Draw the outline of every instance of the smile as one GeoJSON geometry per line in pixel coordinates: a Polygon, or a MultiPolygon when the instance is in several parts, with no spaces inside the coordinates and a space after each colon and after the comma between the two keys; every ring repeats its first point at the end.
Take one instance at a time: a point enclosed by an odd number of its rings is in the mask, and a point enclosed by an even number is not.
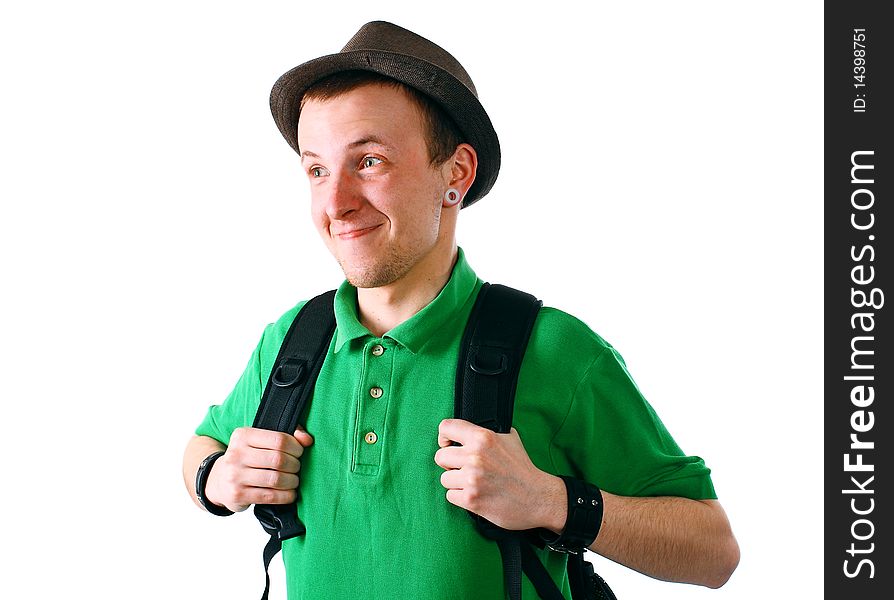
{"type": "Polygon", "coordinates": [[[381,225],[376,225],[368,227],[359,228],[344,232],[335,234],[335,238],[336,237],[343,240],[356,239],[365,235],[377,229],[381,225]]]}

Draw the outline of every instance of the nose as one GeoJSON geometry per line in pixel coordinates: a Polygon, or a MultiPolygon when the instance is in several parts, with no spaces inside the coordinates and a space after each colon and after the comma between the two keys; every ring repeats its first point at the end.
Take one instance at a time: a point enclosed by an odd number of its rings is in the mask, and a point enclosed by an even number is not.
{"type": "Polygon", "coordinates": [[[330,220],[342,220],[353,212],[359,209],[363,201],[362,192],[358,181],[352,174],[343,170],[339,170],[330,174],[327,184],[322,192],[325,196],[325,210],[330,220]]]}

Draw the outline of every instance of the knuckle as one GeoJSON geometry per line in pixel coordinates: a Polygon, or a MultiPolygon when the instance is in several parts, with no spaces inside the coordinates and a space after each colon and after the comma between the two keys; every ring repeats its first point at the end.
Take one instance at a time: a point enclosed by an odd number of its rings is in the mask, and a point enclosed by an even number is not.
{"type": "Polygon", "coordinates": [[[482,428],[473,433],[473,441],[476,447],[484,449],[489,447],[493,444],[494,438],[494,433],[487,429],[482,428]]]}
{"type": "Polygon", "coordinates": [[[275,491],[268,489],[263,489],[258,492],[259,503],[264,504],[275,504],[277,495],[275,491]]]}
{"type": "Polygon", "coordinates": [[[252,499],[248,497],[247,490],[238,488],[233,491],[231,496],[234,503],[237,504],[248,504],[252,502],[252,499]]]}
{"type": "Polygon", "coordinates": [[[229,444],[229,448],[237,447],[241,444],[243,439],[245,436],[245,428],[236,428],[232,433],[230,437],[229,444]]]}
{"type": "Polygon", "coordinates": [[[281,471],[285,467],[286,459],[283,453],[279,452],[270,452],[268,460],[268,467],[274,470],[281,471]]]}
{"type": "Polygon", "coordinates": [[[482,493],[480,485],[476,482],[473,481],[468,483],[464,488],[464,490],[470,502],[474,502],[478,501],[482,497],[482,493]]]}
{"type": "Polygon", "coordinates": [[[267,443],[269,448],[273,450],[279,451],[283,450],[285,446],[285,442],[283,434],[276,432],[270,432],[271,434],[267,443]]]}
{"type": "Polygon", "coordinates": [[[277,432],[276,437],[276,449],[282,452],[286,452],[294,454],[301,446],[295,437],[289,434],[277,432]]]}
{"type": "Polygon", "coordinates": [[[224,456],[215,464],[215,468],[218,464],[229,463],[232,461],[236,463],[240,462],[240,459],[244,453],[244,446],[241,445],[240,441],[235,434],[231,438],[229,447],[228,446],[224,456]]]}
{"type": "Polygon", "coordinates": [[[473,491],[479,498],[488,488],[488,481],[484,472],[479,469],[473,469],[467,473],[467,474],[465,487],[473,491]]]}
{"type": "Polygon", "coordinates": [[[275,471],[266,471],[262,476],[261,486],[267,488],[275,488],[278,486],[280,478],[278,473],[275,471]]]}

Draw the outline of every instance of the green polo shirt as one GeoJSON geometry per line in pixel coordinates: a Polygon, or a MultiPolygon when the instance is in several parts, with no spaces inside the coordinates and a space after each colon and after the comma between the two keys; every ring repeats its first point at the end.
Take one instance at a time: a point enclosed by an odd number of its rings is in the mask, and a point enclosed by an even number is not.
{"type": "MultiPolygon", "coordinates": [[[[316,439],[302,459],[299,510],[308,534],[285,542],[283,550],[289,600],[347,598],[421,599],[505,598],[502,568],[498,547],[478,534],[466,512],[448,503],[439,480],[442,470],[434,461],[439,423],[454,412],[454,376],[464,327],[481,284],[460,250],[452,276],[438,296],[422,310],[381,337],[373,336],[358,320],[356,289],[344,282],[335,296],[336,330],[310,405],[305,427],[316,439]]],[[[614,494],[640,496],[673,495],[699,499],[715,498],[709,470],[698,456],[685,456],[641,394],[617,351],[580,321],[559,310],[544,307],[539,314],[524,359],[518,384],[513,422],[534,464],[547,472],[578,476],[614,494]]],[[[236,387],[222,405],[211,407],[196,433],[227,443],[234,428],[251,425],[279,347],[302,302],[267,328],[236,387]]],[[[542,552],[545,565],[570,599],[562,554],[542,552]]],[[[525,579],[524,598],[536,598],[536,593],[525,579]]]]}

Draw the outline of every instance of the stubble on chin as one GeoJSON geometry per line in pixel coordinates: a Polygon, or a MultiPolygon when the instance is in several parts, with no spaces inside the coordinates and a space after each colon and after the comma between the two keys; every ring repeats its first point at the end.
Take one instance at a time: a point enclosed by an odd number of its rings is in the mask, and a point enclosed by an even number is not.
{"type": "Polygon", "coordinates": [[[394,255],[358,264],[352,264],[343,258],[338,260],[347,281],[356,288],[375,288],[391,284],[405,275],[409,271],[410,261],[398,256],[394,255]]]}

